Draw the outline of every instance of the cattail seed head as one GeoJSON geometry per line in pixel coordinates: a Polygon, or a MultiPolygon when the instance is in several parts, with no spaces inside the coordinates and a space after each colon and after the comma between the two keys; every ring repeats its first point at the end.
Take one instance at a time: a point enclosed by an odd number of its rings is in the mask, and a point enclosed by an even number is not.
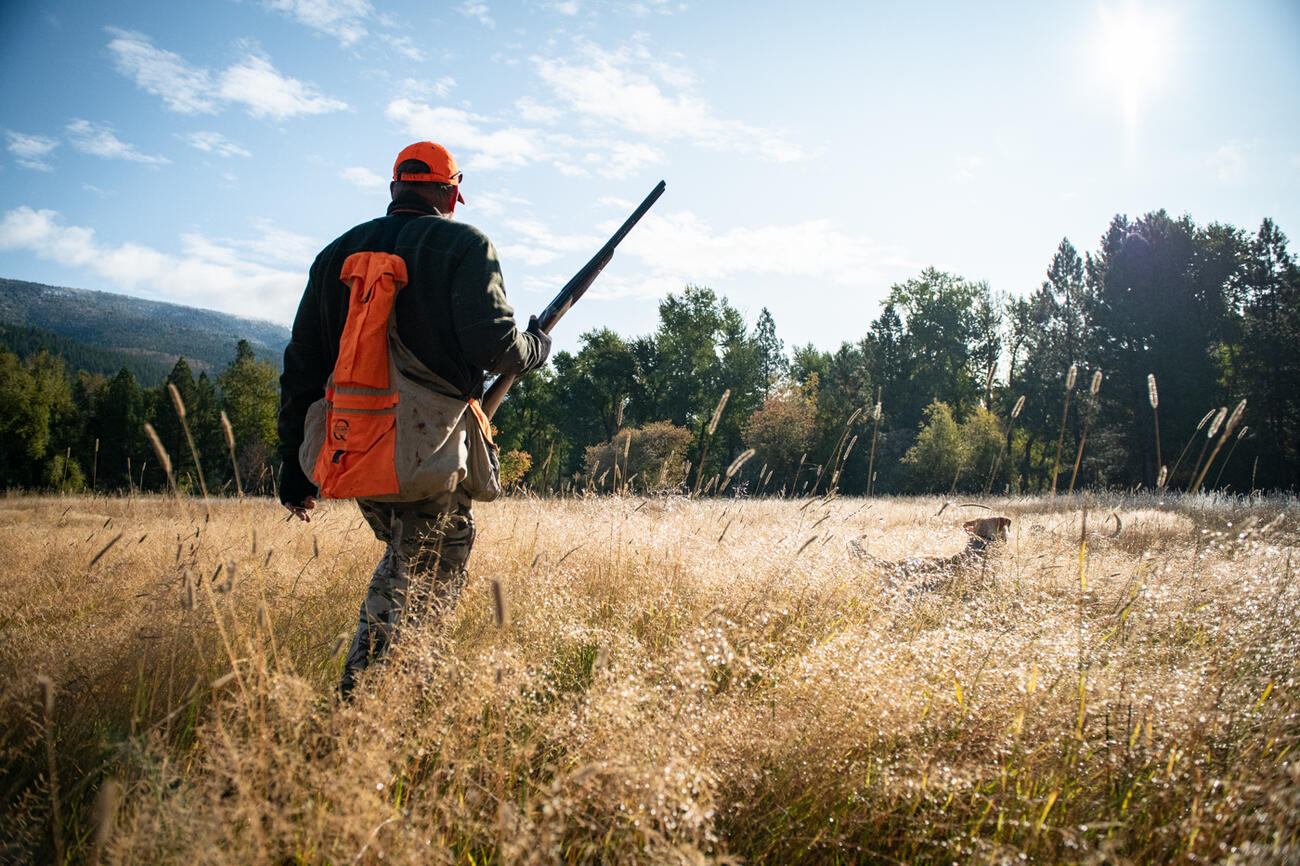
{"type": "Polygon", "coordinates": [[[183,420],[186,418],[186,409],[181,396],[177,388],[174,383],[167,383],[167,389],[178,417],[183,420]]]}
{"type": "Polygon", "coordinates": [[[1147,379],[1149,403],[1152,409],[1157,409],[1159,401],[1156,380],[1153,373],[1149,373],[1147,379]]]}
{"type": "Polygon", "coordinates": [[[881,402],[877,401],[874,408],[873,416],[873,420],[878,421],[880,420],[882,412],[882,406],[881,402]]]}
{"type": "Polygon", "coordinates": [[[1068,370],[1066,384],[1066,391],[1072,391],[1075,386],[1078,371],[1077,364],[1072,364],[1068,370]]]}
{"type": "Polygon", "coordinates": [[[1249,425],[1244,425],[1238,432],[1238,440],[1243,439],[1249,429],[1249,425]]]}
{"type": "Polygon", "coordinates": [[[1090,387],[1090,394],[1095,397],[1099,392],[1103,377],[1102,371],[1096,370],[1093,375],[1090,387]]]}
{"type": "Polygon", "coordinates": [[[1168,472],[1168,466],[1162,465],[1158,474],[1157,485],[1158,488],[1163,488],[1167,480],[1168,472]]]}
{"type": "Polygon", "coordinates": [[[1196,428],[1197,431],[1201,430],[1214,415],[1216,410],[1210,409],[1203,417],[1198,424],[1196,428]]]}
{"type": "Polygon", "coordinates": [[[1207,438],[1212,438],[1217,435],[1227,416],[1227,411],[1226,407],[1221,407],[1214,416],[1214,418],[1207,432],[1207,438]]]}
{"type": "Polygon", "coordinates": [[[1021,395],[1015,404],[1011,413],[1013,419],[1018,417],[1024,406],[1026,397],[1025,395],[1021,395]]]}

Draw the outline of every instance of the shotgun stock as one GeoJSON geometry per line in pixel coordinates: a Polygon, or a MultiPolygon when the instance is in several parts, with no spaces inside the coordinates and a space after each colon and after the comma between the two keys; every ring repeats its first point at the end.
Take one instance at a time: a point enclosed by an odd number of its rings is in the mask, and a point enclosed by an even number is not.
{"type": "MultiPolygon", "coordinates": [[[[611,259],[617,246],[664,192],[666,187],[665,182],[661,180],[658,184],[600,250],[560,291],[538,317],[539,328],[548,334],[568,309],[582,297],[611,259]]],[[[502,375],[497,377],[487,390],[481,402],[484,413],[491,418],[502,402],[508,389],[517,378],[513,375],[502,375]]]]}

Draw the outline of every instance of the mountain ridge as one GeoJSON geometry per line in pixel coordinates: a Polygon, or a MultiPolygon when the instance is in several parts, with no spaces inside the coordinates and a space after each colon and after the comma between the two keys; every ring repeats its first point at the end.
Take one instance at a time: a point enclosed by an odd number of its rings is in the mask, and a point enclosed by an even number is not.
{"type": "MultiPolygon", "coordinates": [[[[234,357],[239,340],[246,339],[258,357],[280,365],[290,334],[289,329],[276,323],[167,302],[143,299],[114,293],[0,278],[0,321],[29,336],[33,332],[46,332],[79,344],[106,351],[146,357],[169,368],[182,356],[196,373],[222,370],[234,357]]],[[[58,354],[58,341],[51,341],[50,349],[58,354]]]]}

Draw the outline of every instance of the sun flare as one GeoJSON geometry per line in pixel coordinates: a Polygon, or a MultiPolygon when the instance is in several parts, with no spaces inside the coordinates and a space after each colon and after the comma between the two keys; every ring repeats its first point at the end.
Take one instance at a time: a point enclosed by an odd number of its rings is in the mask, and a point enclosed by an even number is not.
{"type": "Polygon", "coordinates": [[[1174,34],[1173,22],[1170,15],[1159,10],[1142,6],[1135,0],[1128,0],[1120,7],[1098,5],[1099,24],[1092,50],[1092,61],[1096,77],[1117,99],[1132,147],[1141,114],[1168,81],[1174,34]]]}

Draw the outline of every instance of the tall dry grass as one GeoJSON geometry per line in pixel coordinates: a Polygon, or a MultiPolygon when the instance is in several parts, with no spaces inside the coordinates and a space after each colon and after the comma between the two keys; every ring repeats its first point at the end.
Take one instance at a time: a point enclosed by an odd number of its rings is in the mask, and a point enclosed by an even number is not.
{"type": "Polygon", "coordinates": [[[846,549],[850,538],[879,558],[950,554],[965,544],[960,521],[987,512],[932,500],[688,501],[681,499],[512,499],[477,509],[480,531],[466,594],[446,631],[407,635],[392,662],[364,678],[352,704],[334,702],[340,633],[350,633],[364,586],[381,551],[350,504],[327,503],[312,524],[284,523],[280,507],[265,501],[199,503],[136,499],[0,499],[0,639],[5,861],[69,858],[118,863],[851,862],[1293,862],[1300,858],[1297,667],[1296,509],[1287,503],[1105,501],[1084,512],[1036,500],[995,503],[1014,520],[1010,541],[947,594],[906,596],[846,549]]]}

